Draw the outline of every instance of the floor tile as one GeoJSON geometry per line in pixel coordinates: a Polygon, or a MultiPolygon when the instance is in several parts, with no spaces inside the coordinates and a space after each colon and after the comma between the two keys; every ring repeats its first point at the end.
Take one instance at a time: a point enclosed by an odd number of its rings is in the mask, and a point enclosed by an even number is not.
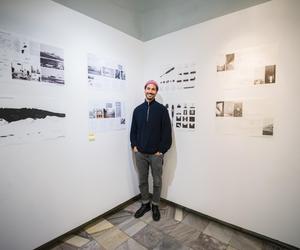
{"type": "Polygon", "coordinates": [[[161,203],[159,209],[160,207],[161,219],[174,219],[175,213],[175,207],[167,205],[163,203],[161,203]]]}
{"type": "Polygon", "coordinates": [[[162,231],[167,234],[168,234],[175,229],[178,224],[179,226],[179,222],[173,219],[162,219],[159,221],[153,221],[149,223],[152,226],[162,231]]]}
{"type": "Polygon", "coordinates": [[[147,225],[146,223],[140,220],[133,217],[129,219],[118,225],[118,228],[122,231],[126,233],[127,235],[132,236],[138,232],[142,229],[147,225]]]}
{"type": "Polygon", "coordinates": [[[234,230],[229,228],[229,227],[219,224],[221,223],[214,222],[210,222],[203,232],[204,234],[209,235],[221,241],[226,244],[228,244],[232,237],[234,233],[234,230]]]}
{"type": "Polygon", "coordinates": [[[191,213],[187,213],[187,214],[182,221],[182,223],[193,227],[202,232],[202,231],[206,230],[205,229],[208,225],[210,221],[208,219],[201,217],[198,215],[191,213]]]}
{"type": "Polygon", "coordinates": [[[179,223],[171,225],[171,224],[165,227],[162,227],[162,231],[167,234],[173,237],[179,241],[184,244],[185,242],[196,239],[198,238],[201,232],[192,227],[191,226],[180,223],[179,223]]]}
{"type": "Polygon", "coordinates": [[[89,234],[93,234],[98,233],[104,230],[106,230],[113,227],[114,225],[112,224],[108,221],[104,219],[100,221],[95,224],[89,225],[85,228],[85,231],[89,234]]]}
{"type": "Polygon", "coordinates": [[[229,245],[226,250],[239,250],[237,249],[236,249],[229,245]]]}
{"type": "Polygon", "coordinates": [[[153,220],[152,216],[152,212],[150,211],[148,212],[141,217],[139,219],[143,221],[148,224],[152,222],[153,220]]]}
{"type": "Polygon", "coordinates": [[[239,250],[261,250],[262,248],[262,241],[252,236],[244,234],[245,233],[235,232],[232,237],[232,238],[229,243],[231,246],[239,250]]]}
{"type": "Polygon", "coordinates": [[[115,225],[117,225],[123,222],[132,217],[133,217],[132,213],[131,213],[127,211],[124,210],[120,211],[114,214],[107,217],[106,219],[111,223],[115,225]]]}
{"type": "Polygon", "coordinates": [[[141,207],[141,202],[139,201],[137,201],[133,203],[124,208],[123,210],[129,212],[133,214],[141,207]]]}
{"type": "Polygon", "coordinates": [[[109,249],[114,249],[120,245],[124,242],[128,240],[129,237],[123,232],[118,229],[119,228],[114,227],[107,230],[103,231],[99,233],[93,234],[94,239],[102,246],[106,249],[111,250],[109,249]]]}
{"type": "Polygon", "coordinates": [[[163,239],[159,243],[153,250],[190,250],[190,248],[186,246],[185,246],[178,241],[172,237],[167,235],[164,235],[163,239]]]}
{"type": "Polygon", "coordinates": [[[147,248],[153,249],[154,248],[159,245],[159,244],[163,239],[164,236],[163,236],[162,232],[153,227],[149,225],[148,225],[145,227],[140,231],[132,237],[135,240],[147,248]]]}
{"type": "Polygon", "coordinates": [[[148,249],[144,247],[136,241],[131,238],[129,239],[125,242],[120,245],[120,246],[115,249],[117,250],[146,250],[148,249]]]}
{"type": "Polygon", "coordinates": [[[194,240],[187,242],[187,245],[193,249],[194,250],[226,250],[228,245],[223,243],[212,237],[208,235],[206,235],[202,233],[196,240],[194,240]]]}
{"type": "Polygon", "coordinates": [[[74,236],[68,237],[68,238],[64,240],[64,242],[69,244],[70,245],[80,248],[81,247],[90,241],[90,240],[77,235],[72,235],[74,236]]]}
{"type": "Polygon", "coordinates": [[[79,249],[80,250],[105,250],[105,248],[101,246],[94,240],[89,242],[88,243],[79,249]]]}

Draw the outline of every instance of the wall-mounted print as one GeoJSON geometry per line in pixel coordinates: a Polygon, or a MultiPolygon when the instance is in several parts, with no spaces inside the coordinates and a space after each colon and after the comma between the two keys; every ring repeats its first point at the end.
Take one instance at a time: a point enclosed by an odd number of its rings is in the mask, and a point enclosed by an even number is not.
{"type": "Polygon", "coordinates": [[[233,53],[228,54],[224,55],[224,61],[221,60],[220,64],[217,65],[217,72],[224,71],[234,70],[234,62],[235,54],[233,53]]]}
{"type": "Polygon", "coordinates": [[[64,84],[64,61],[63,54],[64,54],[63,50],[52,46],[41,44],[40,49],[40,57],[41,75],[42,81],[45,82],[53,83],[58,84],[64,84]]]}
{"type": "Polygon", "coordinates": [[[104,90],[122,90],[126,85],[126,74],[125,69],[123,64],[116,62],[112,60],[106,60],[91,54],[88,54],[88,82],[90,86],[98,88],[104,90]]]}
{"type": "Polygon", "coordinates": [[[169,102],[171,103],[166,103],[165,106],[168,110],[171,122],[173,128],[177,130],[183,130],[188,131],[186,130],[192,131],[196,129],[196,108],[194,104],[195,103],[173,103],[169,102]]]}
{"type": "Polygon", "coordinates": [[[0,82],[6,82],[10,80],[18,80],[30,82],[40,82],[63,85],[64,83],[64,53],[62,49],[36,42],[24,37],[6,32],[0,31],[0,82]]]}
{"type": "Polygon", "coordinates": [[[242,102],[224,101],[217,101],[216,104],[216,116],[219,117],[242,117],[243,111],[243,104],[242,102]]]}
{"type": "Polygon", "coordinates": [[[19,144],[30,143],[45,140],[52,140],[65,137],[65,120],[66,114],[62,109],[57,107],[57,100],[49,99],[45,98],[37,100],[37,98],[27,98],[5,97],[1,96],[0,99],[0,145],[19,144]]]}
{"type": "Polygon", "coordinates": [[[254,100],[232,101],[216,101],[216,110],[215,114],[216,118],[216,128],[218,133],[223,134],[239,135],[254,136],[273,136],[274,122],[274,118],[273,101],[268,99],[252,99],[254,100]]]}
{"type": "Polygon", "coordinates": [[[220,86],[225,89],[245,87],[246,86],[259,86],[274,84],[278,83],[277,70],[277,65],[278,61],[277,57],[278,53],[278,46],[274,44],[269,44],[260,46],[237,50],[233,52],[229,53],[220,54],[217,64],[217,80],[220,86]]]}
{"type": "Polygon", "coordinates": [[[185,63],[187,64],[169,65],[165,66],[161,68],[159,75],[159,86],[160,90],[165,91],[170,91],[187,89],[191,89],[195,88],[197,80],[197,76],[196,65],[195,63],[185,63]]]}
{"type": "Polygon", "coordinates": [[[94,134],[100,132],[108,131],[113,130],[122,130],[126,128],[126,123],[125,106],[124,102],[118,101],[100,101],[94,100],[89,102],[89,134],[94,134]]]}

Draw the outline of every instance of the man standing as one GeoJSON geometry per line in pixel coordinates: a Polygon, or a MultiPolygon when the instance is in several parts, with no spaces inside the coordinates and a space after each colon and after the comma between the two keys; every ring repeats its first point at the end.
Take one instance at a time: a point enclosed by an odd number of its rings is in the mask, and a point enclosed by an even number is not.
{"type": "Polygon", "coordinates": [[[135,155],[139,178],[139,188],[141,193],[142,203],[141,207],[136,211],[135,215],[136,219],[142,216],[151,209],[150,202],[148,179],[149,171],[150,166],[153,180],[152,212],[153,220],[157,221],[160,220],[159,204],[162,184],[162,170],[164,153],[166,153],[170,147],[172,142],[171,131],[171,125],[168,110],[160,103],[156,102],[155,97],[158,91],[158,85],[155,80],[151,80],[146,83],[144,88],[145,98],[145,102],[135,108],[133,115],[130,135],[131,145],[135,155]]]}

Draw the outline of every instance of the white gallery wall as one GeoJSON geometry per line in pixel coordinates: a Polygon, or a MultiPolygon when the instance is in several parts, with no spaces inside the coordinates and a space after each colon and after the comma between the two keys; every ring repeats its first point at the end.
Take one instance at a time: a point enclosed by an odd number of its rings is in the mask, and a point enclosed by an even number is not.
{"type": "MultiPolygon", "coordinates": [[[[0,82],[0,97],[28,97],[31,101],[52,99],[59,102],[66,114],[65,137],[53,140],[47,140],[0,146],[0,249],[10,250],[35,248],[96,217],[138,194],[136,176],[132,165],[128,131],[133,107],[143,99],[141,94],[138,98],[135,91],[142,78],[142,42],[94,20],[51,1],[28,0],[24,1],[0,0],[0,30],[20,35],[34,41],[64,49],[65,85],[45,84],[30,81],[10,80],[0,82]],[[89,141],[88,107],[90,99],[103,100],[121,100],[126,103],[127,129],[95,133],[95,141],[89,141]],[[123,87],[120,91],[102,91],[88,86],[87,71],[87,53],[91,53],[101,58],[114,60],[125,66],[127,87],[123,87]]],[[[26,106],[26,102],[21,104],[26,106]]]]}
{"type": "Polygon", "coordinates": [[[164,171],[164,180],[163,197],[169,200],[218,219],[292,245],[300,247],[300,202],[299,198],[300,182],[300,134],[299,130],[300,122],[298,107],[300,88],[298,76],[300,49],[299,13],[300,0],[275,0],[270,2],[202,23],[158,38],[145,43],[145,72],[144,79],[155,78],[159,81],[163,65],[173,66],[188,63],[196,63],[197,77],[196,87],[192,89],[161,91],[159,99],[165,103],[193,103],[196,108],[196,130],[190,131],[173,129],[175,134],[173,147],[166,156],[164,171]],[[216,68],[219,54],[227,53],[269,44],[273,44],[278,48],[276,68],[277,79],[275,84],[240,88],[224,89],[219,86],[216,68]],[[255,136],[219,134],[216,129],[216,101],[221,100],[272,98],[274,113],[274,136],[255,136]]]}
{"type": "Polygon", "coordinates": [[[165,102],[194,103],[196,107],[196,127],[194,131],[174,130],[173,146],[165,156],[163,197],[184,206],[235,225],[299,247],[300,218],[299,213],[300,168],[299,135],[300,120],[297,108],[300,87],[297,78],[300,37],[298,26],[300,19],[298,15],[300,4],[299,0],[276,0],[222,17],[143,43],[105,25],[49,0],[42,1],[34,0],[21,1],[15,0],[0,0],[0,30],[24,36],[35,41],[64,49],[65,86],[52,86],[14,80],[0,82],[0,97],[23,96],[36,100],[57,99],[66,112],[65,137],[55,140],[0,146],[0,249],[31,249],[39,246],[124,202],[138,194],[136,177],[129,145],[128,132],[133,108],[143,100],[143,81],[152,78],[158,79],[161,66],[172,65],[194,62],[197,70],[197,83],[194,89],[170,91],[160,91],[157,100],[165,102]],[[271,86],[261,86],[230,90],[221,89],[217,83],[216,65],[219,54],[266,44],[274,44],[278,47],[277,82],[271,86]],[[215,102],[223,99],[274,98],[274,135],[270,137],[257,137],[241,135],[225,135],[216,133],[215,102]],[[104,100],[120,99],[125,102],[127,129],[95,134],[95,141],[89,141],[88,108],[91,99],[104,100]],[[119,91],[103,91],[89,87],[87,81],[87,53],[120,62],[126,67],[127,87],[119,91]]]}

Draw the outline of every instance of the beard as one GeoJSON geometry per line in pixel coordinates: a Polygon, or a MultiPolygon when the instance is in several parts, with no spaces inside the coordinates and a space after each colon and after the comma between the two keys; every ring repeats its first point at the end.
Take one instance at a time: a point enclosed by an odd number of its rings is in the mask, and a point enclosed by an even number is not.
{"type": "Polygon", "coordinates": [[[155,96],[156,95],[151,94],[147,94],[145,95],[147,100],[150,101],[154,100],[155,96]]]}

